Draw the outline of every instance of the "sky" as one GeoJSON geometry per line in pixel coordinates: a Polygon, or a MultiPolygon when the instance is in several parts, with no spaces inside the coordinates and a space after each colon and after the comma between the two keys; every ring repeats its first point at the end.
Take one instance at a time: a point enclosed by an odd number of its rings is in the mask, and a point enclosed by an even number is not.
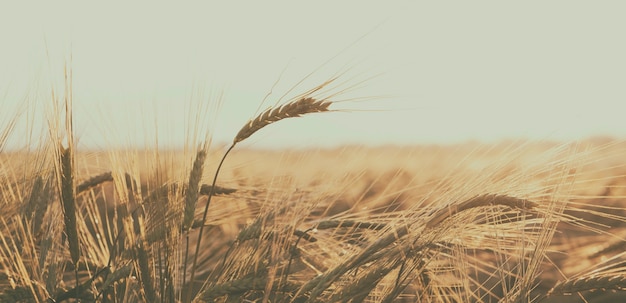
{"type": "Polygon", "coordinates": [[[333,112],[282,121],[267,127],[242,144],[257,148],[328,146],[347,144],[448,144],[469,141],[492,142],[503,139],[572,140],[598,135],[626,138],[626,34],[626,2],[620,1],[429,1],[261,1],[168,1],[110,1],[90,4],[79,1],[39,2],[35,1],[1,2],[0,12],[0,128],[21,109],[22,115],[10,143],[21,144],[47,132],[43,130],[52,102],[52,90],[58,98],[64,92],[64,67],[71,72],[75,132],[80,147],[91,148],[126,147],[133,145],[177,146],[189,142],[190,134],[211,131],[215,143],[229,143],[244,123],[262,110],[283,103],[339,74],[337,85],[324,92],[333,95],[333,112]]]}

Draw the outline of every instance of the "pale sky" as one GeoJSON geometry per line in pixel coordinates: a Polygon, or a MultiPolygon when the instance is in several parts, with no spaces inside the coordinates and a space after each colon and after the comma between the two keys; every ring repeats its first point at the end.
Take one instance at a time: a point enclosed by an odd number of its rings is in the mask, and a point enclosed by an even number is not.
{"type": "MultiPolygon", "coordinates": [[[[490,142],[506,138],[520,138],[569,140],[596,135],[626,136],[626,1],[428,1],[282,1],[200,1],[194,2],[116,1],[88,4],[78,1],[42,2],[26,1],[0,4],[0,120],[2,128],[18,103],[28,98],[32,107],[24,118],[39,121],[32,113],[49,106],[51,86],[62,92],[64,62],[71,57],[76,134],[81,146],[100,148],[154,142],[157,137],[160,145],[183,144],[186,130],[195,125],[187,113],[202,108],[209,110],[199,127],[212,127],[216,142],[230,142],[241,126],[258,112],[273,104],[309,73],[314,73],[293,90],[290,96],[303,92],[344,71],[341,88],[349,88],[365,79],[369,81],[337,99],[358,99],[332,106],[343,111],[287,120],[268,127],[244,143],[251,147],[287,147],[330,146],[348,143],[379,144],[453,143],[475,140],[490,142]],[[208,103],[223,93],[220,111],[208,103]],[[272,90],[264,106],[260,102],[272,90]]],[[[26,132],[21,122],[15,134],[26,132]]]]}

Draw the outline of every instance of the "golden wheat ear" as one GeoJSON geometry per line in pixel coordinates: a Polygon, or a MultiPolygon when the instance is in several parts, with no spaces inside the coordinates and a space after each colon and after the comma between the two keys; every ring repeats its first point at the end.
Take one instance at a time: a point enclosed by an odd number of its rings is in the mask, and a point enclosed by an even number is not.
{"type": "Polygon", "coordinates": [[[622,274],[614,274],[612,275],[606,275],[583,277],[557,283],[548,293],[547,296],[566,295],[571,295],[571,294],[585,291],[610,290],[624,290],[626,287],[626,277],[622,274]]]}
{"type": "Polygon", "coordinates": [[[202,149],[197,152],[189,178],[188,185],[186,189],[185,198],[185,204],[183,222],[183,230],[187,231],[191,228],[194,220],[195,211],[200,189],[200,182],[202,177],[204,164],[207,154],[205,150],[202,149]]]}
{"type": "Polygon", "coordinates": [[[258,116],[254,119],[249,121],[237,134],[233,141],[233,145],[246,139],[259,130],[268,125],[287,118],[299,117],[306,114],[312,113],[329,111],[329,107],[332,102],[325,100],[317,100],[311,97],[305,97],[292,102],[287,103],[277,108],[270,108],[258,116]]]}

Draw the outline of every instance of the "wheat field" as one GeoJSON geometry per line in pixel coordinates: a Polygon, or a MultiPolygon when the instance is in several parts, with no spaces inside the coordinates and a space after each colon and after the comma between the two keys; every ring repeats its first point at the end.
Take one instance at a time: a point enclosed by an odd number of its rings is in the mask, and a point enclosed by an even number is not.
{"type": "Polygon", "coordinates": [[[612,302],[622,300],[626,279],[623,252],[625,246],[626,143],[602,137],[572,142],[507,141],[494,144],[469,143],[446,146],[396,146],[268,151],[238,145],[265,127],[280,127],[289,119],[332,112],[334,93],[321,98],[317,94],[328,82],[263,112],[244,125],[228,146],[211,145],[209,139],[180,150],[157,150],[123,149],[100,151],[82,150],[75,145],[70,98],[63,99],[50,126],[50,138],[33,151],[6,151],[0,154],[2,214],[0,222],[0,302],[612,302]]]}

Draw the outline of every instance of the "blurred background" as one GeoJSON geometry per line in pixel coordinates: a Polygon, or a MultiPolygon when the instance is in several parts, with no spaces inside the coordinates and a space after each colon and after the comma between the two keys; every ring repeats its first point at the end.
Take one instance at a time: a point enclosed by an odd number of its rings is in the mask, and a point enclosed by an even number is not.
{"type": "Polygon", "coordinates": [[[538,1],[515,3],[497,1],[424,3],[409,1],[379,2],[345,1],[292,2],[284,1],[218,3],[211,1],[165,3],[150,1],[87,3],[76,1],[42,2],[26,1],[0,4],[0,127],[5,127],[13,117],[22,113],[7,147],[35,144],[46,130],[52,108],[53,93],[60,100],[65,93],[64,67],[71,73],[76,135],[80,148],[97,149],[136,146],[180,147],[192,137],[196,126],[201,137],[208,128],[215,143],[229,143],[242,125],[260,111],[308,90],[337,75],[341,76],[329,93],[342,92],[334,99],[342,101],[332,106],[340,111],[289,120],[264,129],[243,144],[257,148],[290,148],[325,147],[347,144],[446,144],[470,141],[492,142],[504,139],[569,140],[598,136],[626,137],[626,35],[626,2],[538,1]]]}

